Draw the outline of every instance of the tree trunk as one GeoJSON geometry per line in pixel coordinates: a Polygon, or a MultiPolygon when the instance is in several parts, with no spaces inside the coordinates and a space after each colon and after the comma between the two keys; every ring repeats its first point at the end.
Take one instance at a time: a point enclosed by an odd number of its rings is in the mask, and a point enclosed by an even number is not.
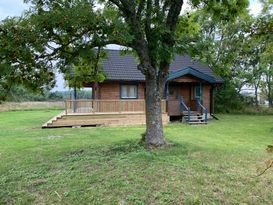
{"type": "Polygon", "coordinates": [[[255,86],[255,106],[258,107],[258,86],[255,86]]]}
{"type": "Polygon", "coordinates": [[[146,129],[145,142],[146,146],[156,146],[156,147],[164,145],[166,143],[163,132],[162,111],[161,103],[162,99],[164,84],[165,83],[162,83],[158,82],[156,76],[146,76],[146,94],[145,92],[146,99],[145,104],[146,102],[146,129]]]}
{"type": "Polygon", "coordinates": [[[271,87],[271,82],[272,84],[271,79],[269,74],[267,74],[266,79],[266,81],[268,89],[268,97],[269,107],[273,107],[272,90],[271,87]]]}

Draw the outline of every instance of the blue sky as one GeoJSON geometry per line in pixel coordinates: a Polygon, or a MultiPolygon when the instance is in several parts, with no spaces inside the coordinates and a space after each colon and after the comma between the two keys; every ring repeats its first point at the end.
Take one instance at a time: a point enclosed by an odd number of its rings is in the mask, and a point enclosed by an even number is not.
{"type": "MultiPolygon", "coordinates": [[[[28,5],[23,3],[23,0],[0,0],[0,20],[1,20],[9,16],[20,16],[23,12],[25,10],[29,7],[28,5]]],[[[259,2],[259,0],[250,0],[250,6],[249,8],[252,14],[257,15],[261,10],[261,5],[259,2]]],[[[64,82],[62,76],[59,74],[57,74],[57,87],[53,90],[64,90],[64,82]]]]}

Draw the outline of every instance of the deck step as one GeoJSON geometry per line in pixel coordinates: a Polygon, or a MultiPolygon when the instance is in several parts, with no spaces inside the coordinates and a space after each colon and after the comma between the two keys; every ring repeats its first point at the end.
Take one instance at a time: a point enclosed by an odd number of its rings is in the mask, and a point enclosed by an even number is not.
{"type": "Polygon", "coordinates": [[[190,122],[187,124],[194,125],[207,125],[209,123],[205,122],[190,122]]]}
{"type": "Polygon", "coordinates": [[[189,117],[184,115],[184,118],[185,122],[189,124],[190,125],[197,125],[201,124],[199,125],[205,125],[209,123],[205,122],[205,114],[200,114],[196,115],[192,115],[190,116],[190,120],[187,118],[189,117]]]}
{"type": "MultiPolygon", "coordinates": [[[[49,128],[68,127],[72,127],[93,126],[114,126],[135,125],[142,125],[146,124],[146,117],[144,113],[117,113],[109,114],[111,113],[106,114],[102,113],[103,114],[85,114],[65,115],[65,113],[62,114],[62,113],[57,116],[53,118],[43,125],[42,128],[49,128]]],[[[164,124],[169,123],[169,118],[168,116],[165,112],[162,116],[164,124]]]]}

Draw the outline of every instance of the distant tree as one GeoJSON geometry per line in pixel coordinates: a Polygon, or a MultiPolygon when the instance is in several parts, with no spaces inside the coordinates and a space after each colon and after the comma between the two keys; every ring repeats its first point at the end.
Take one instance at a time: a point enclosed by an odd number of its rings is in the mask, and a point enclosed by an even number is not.
{"type": "Polygon", "coordinates": [[[265,78],[264,83],[264,87],[266,91],[269,104],[270,107],[273,107],[273,1],[271,0],[262,0],[263,5],[263,9],[262,13],[259,17],[259,21],[257,23],[257,30],[256,34],[257,38],[259,38],[263,39],[265,47],[264,51],[261,55],[261,59],[264,67],[264,76],[265,78]]]}
{"type": "Polygon", "coordinates": [[[62,92],[56,91],[54,92],[49,92],[46,97],[46,100],[55,100],[53,101],[63,100],[64,99],[63,96],[62,92]]]}

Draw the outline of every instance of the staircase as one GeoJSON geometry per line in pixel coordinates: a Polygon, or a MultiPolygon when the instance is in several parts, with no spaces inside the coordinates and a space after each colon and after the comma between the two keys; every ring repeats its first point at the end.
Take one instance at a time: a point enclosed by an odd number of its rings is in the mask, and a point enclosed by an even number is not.
{"type": "Polygon", "coordinates": [[[197,106],[197,110],[199,111],[191,111],[189,107],[185,104],[184,99],[182,96],[180,102],[181,107],[182,119],[182,123],[186,123],[190,125],[204,125],[208,124],[208,112],[206,108],[202,105],[199,99],[196,99],[197,106]]]}
{"type": "Polygon", "coordinates": [[[182,116],[182,122],[185,122],[191,125],[207,124],[208,123],[205,118],[205,114],[201,114],[200,112],[195,111],[191,111],[190,116],[189,118],[188,113],[189,112],[184,112],[182,116]]]}

